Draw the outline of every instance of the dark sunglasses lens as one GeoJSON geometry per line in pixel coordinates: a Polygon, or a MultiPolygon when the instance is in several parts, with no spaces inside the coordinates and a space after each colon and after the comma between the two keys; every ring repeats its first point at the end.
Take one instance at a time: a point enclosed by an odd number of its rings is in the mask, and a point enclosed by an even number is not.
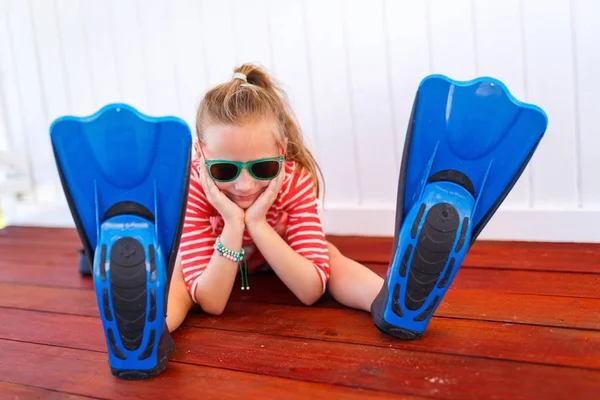
{"type": "Polygon", "coordinates": [[[264,161],[256,163],[252,166],[252,172],[257,178],[262,179],[269,179],[273,178],[279,173],[280,166],[279,162],[275,161],[264,161]]]}
{"type": "Polygon", "coordinates": [[[227,163],[221,163],[219,164],[215,164],[210,167],[210,172],[212,176],[215,180],[226,181],[231,180],[235,178],[238,172],[238,168],[235,164],[227,163]]]}

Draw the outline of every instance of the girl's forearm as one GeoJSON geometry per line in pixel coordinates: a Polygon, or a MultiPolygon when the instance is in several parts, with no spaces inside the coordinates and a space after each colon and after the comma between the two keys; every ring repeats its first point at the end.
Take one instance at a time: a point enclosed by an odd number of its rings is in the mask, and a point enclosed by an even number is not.
{"type": "MultiPolygon", "coordinates": [[[[238,263],[222,256],[215,250],[206,269],[198,279],[198,283],[195,292],[196,300],[203,310],[209,314],[218,315],[222,314],[225,308],[231,293],[238,269],[238,263]]],[[[222,244],[227,248],[236,251],[240,251],[242,243],[244,228],[243,222],[226,223],[220,238],[222,244]]]]}
{"type": "Polygon", "coordinates": [[[284,283],[296,296],[301,301],[306,305],[310,305],[317,301],[322,295],[322,284],[318,274],[313,263],[292,249],[276,231],[266,222],[266,221],[247,226],[248,231],[255,244],[273,270],[284,283]]]}

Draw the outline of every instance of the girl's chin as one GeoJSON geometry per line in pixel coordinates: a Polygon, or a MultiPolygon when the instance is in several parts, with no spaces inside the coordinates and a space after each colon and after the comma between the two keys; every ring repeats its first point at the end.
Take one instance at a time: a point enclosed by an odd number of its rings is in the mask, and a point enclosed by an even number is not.
{"type": "Polygon", "coordinates": [[[254,200],[245,200],[241,201],[235,201],[235,204],[240,208],[244,210],[248,209],[254,202],[254,200]]]}
{"type": "Polygon", "coordinates": [[[250,207],[255,201],[257,197],[258,196],[253,196],[253,197],[246,199],[241,199],[233,197],[232,199],[230,196],[230,200],[231,200],[239,207],[245,210],[246,209],[250,207]]]}

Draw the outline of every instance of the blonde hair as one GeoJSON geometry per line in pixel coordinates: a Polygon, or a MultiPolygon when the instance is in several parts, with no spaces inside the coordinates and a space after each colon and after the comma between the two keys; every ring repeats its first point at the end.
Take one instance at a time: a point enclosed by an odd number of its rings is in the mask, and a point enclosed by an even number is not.
{"type": "Polygon", "coordinates": [[[316,189],[317,197],[319,197],[320,189],[317,170],[323,180],[323,174],[310,150],[305,146],[302,133],[299,126],[294,119],[285,92],[279,88],[268,74],[256,65],[250,64],[243,64],[234,70],[234,78],[209,90],[201,101],[196,114],[196,133],[199,141],[203,144],[203,130],[205,126],[212,123],[233,124],[240,124],[258,117],[271,116],[275,118],[279,127],[276,139],[282,147],[285,139],[287,137],[286,159],[296,161],[301,170],[305,169],[310,173],[316,189]]]}

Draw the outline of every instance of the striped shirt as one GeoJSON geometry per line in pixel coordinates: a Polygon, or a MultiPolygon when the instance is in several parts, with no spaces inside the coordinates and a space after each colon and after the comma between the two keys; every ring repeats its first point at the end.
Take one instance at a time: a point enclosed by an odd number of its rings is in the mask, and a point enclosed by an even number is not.
{"type": "MultiPolygon", "coordinates": [[[[322,291],[324,294],[329,277],[329,261],[328,248],[317,207],[316,192],[309,172],[304,169],[298,171],[296,161],[286,161],[284,168],[285,177],[278,195],[266,215],[266,220],[286,241],[291,248],[314,264],[322,285],[322,291]]],[[[194,302],[198,278],[206,268],[215,250],[213,246],[218,235],[222,233],[224,226],[223,219],[209,202],[200,183],[200,159],[194,156],[192,163],[189,192],[180,246],[180,253],[184,278],[188,290],[194,302]]],[[[264,258],[253,242],[248,232],[244,231],[242,242],[249,273],[269,268],[264,258]]]]}

